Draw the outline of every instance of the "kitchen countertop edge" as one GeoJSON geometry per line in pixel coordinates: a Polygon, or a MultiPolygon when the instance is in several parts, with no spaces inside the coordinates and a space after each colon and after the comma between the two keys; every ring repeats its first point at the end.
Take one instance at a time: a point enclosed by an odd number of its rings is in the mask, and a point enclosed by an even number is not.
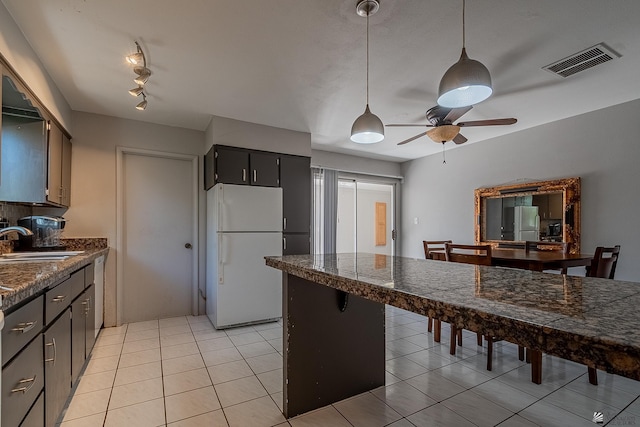
{"type": "Polygon", "coordinates": [[[87,248],[84,253],[63,260],[23,264],[10,264],[0,266],[0,295],[1,299],[0,310],[5,311],[19,304],[23,301],[58,283],[70,276],[70,274],[89,264],[99,257],[108,254],[109,248],[87,248]]]}

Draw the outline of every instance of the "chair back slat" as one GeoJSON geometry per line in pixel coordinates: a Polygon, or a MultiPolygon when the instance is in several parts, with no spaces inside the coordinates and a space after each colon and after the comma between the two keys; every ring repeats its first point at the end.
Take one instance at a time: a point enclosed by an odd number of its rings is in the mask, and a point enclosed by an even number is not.
{"type": "Polygon", "coordinates": [[[445,253],[447,261],[464,263],[478,265],[491,265],[491,245],[470,245],[445,243],[445,253]]]}
{"type": "Polygon", "coordinates": [[[434,250],[438,250],[442,251],[445,250],[445,243],[452,243],[452,241],[450,240],[441,240],[439,241],[423,241],[423,244],[425,256],[426,259],[432,259],[432,255],[430,255],[430,251],[434,250]]]}
{"type": "Polygon", "coordinates": [[[620,250],[620,244],[613,247],[597,247],[590,267],[587,271],[587,277],[593,277],[614,279],[616,267],[620,250]]]}

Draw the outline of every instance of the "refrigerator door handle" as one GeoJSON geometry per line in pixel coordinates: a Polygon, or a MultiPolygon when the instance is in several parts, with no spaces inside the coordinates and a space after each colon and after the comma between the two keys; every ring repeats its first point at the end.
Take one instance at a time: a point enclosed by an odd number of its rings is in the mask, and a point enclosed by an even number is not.
{"type": "Polygon", "coordinates": [[[224,256],[225,258],[224,243],[224,236],[219,232],[217,237],[218,241],[218,246],[219,250],[218,261],[218,282],[220,285],[224,284],[224,265],[225,261],[224,256]]]}

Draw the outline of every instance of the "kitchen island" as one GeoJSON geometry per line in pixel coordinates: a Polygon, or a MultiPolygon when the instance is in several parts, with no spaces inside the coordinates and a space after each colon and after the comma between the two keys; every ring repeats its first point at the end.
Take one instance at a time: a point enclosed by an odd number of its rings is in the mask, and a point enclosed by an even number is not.
{"type": "Polygon", "coordinates": [[[352,254],[298,255],[265,258],[267,265],[283,271],[284,367],[284,415],[291,417],[374,388],[384,385],[384,304],[440,319],[456,326],[506,340],[526,347],[640,381],[640,314],[637,310],[640,300],[640,284],[636,283],[560,275],[497,267],[489,267],[361,253],[352,254]]]}

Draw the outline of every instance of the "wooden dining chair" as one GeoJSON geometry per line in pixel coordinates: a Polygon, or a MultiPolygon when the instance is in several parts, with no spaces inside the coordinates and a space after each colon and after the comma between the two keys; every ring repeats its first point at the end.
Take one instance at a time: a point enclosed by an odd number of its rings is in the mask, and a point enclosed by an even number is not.
{"type": "Polygon", "coordinates": [[[424,241],[423,239],[423,244],[425,256],[426,259],[432,259],[432,254],[430,254],[430,251],[438,250],[439,251],[444,251],[445,249],[444,244],[447,243],[452,243],[452,241],[450,240],[428,241],[424,241]]]}
{"type": "MultiPolygon", "coordinates": [[[[446,242],[445,245],[445,257],[446,261],[463,263],[477,265],[484,265],[489,266],[492,264],[491,253],[492,250],[491,245],[475,245],[455,244],[446,242]]],[[[451,331],[450,354],[455,355],[457,341],[458,345],[462,345],[462,330],[458,329],[455,324],[450,324],[451,331]]],[[[488,346],[488,358],[487,369],[491,371],[491,363],[493,348],[493,337],[486,337],[488,346]]],[[[482,345],[482,333],[476,330],[477,336],[477,341],[478,345],[482,345]]],[[[440,329],[440,321],[436,320],[433,326],[440,329]]]]}
{"type": "MultiPolygon", "coordinates": [[[[591,264],[592,265],[586,268],[587,272],[586,276],[599,278],[614,279],[616,267],[620,251],[620,244],[613,247],[597,247],[591,264]]],[[[597,372],[596,368],[588,367],[588,372],[589,382],[594,385],[598,385],[597,378],[597,372]]]]}
{"type": "Polygon", "coordinates": [[[596,277],[601,278],[614,279],[616,267],[620,251],[620,244],[613,247],[597,247],[590,266],[586,268],[586,277],[596,277]]]}
{"type": "MultiPolygon", "coordinates": [[[[525,241],[525,252],[527,253],[531,251],[551,251],[560,252],[563,254],[568,254],[570,250],[570,244],[567,242],[556,242],[534,241],[525,241]]],[[[567,267],[561,269],[557,269],[563,274],[567,274],[567,267]]]]}
{"type": "MultiPolygon", "coordinates": [[[[425,255],[425,259],[433,259],[432,254],[429,252],[434,250],[441,251],[445,250],[444,244],[453,242],[450,240],[428,241],[423,241],[423,246],[425,255]]],[[[432,332],[435,319],[427,315],[427,328],[428,332],[432,332]]],[[[434,342],[440,342],[440,335],[439,333],[434,336],[434,342]]]]}

